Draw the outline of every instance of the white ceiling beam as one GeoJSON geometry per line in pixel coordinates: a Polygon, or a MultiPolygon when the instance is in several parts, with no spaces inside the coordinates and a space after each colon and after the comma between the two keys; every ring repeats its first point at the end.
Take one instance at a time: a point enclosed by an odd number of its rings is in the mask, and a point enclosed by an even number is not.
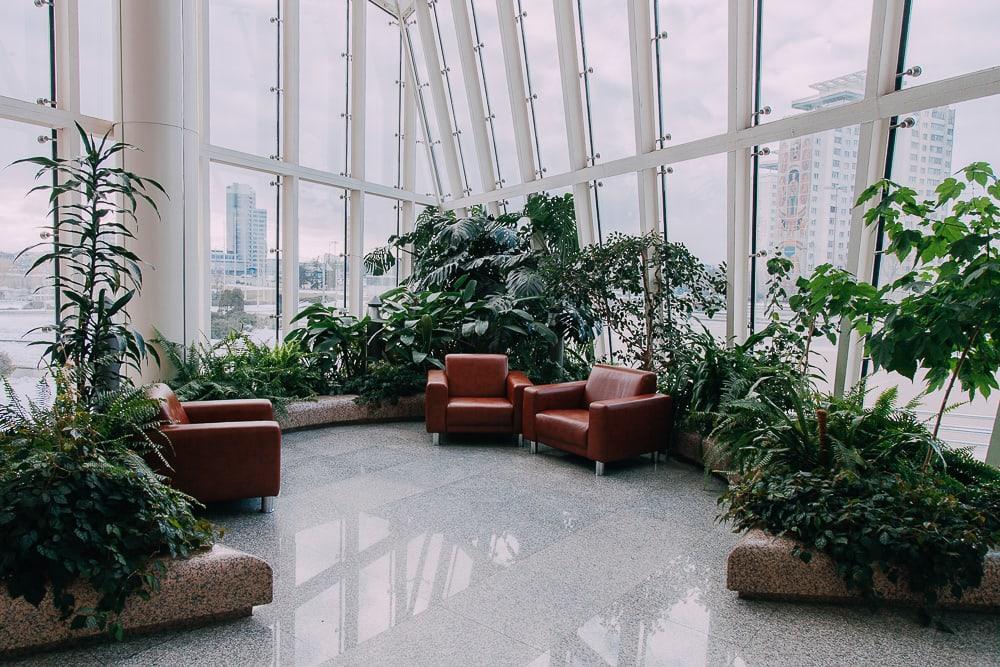
{"type": "MultiPolygon", "coordinates": [[[[498,178],[493,160],[491,158],[491,148],[487,124],[482,85],[478,70],[475,50],[477,46],[473,37],[467,0],[450,0],[454,25],[456,32],[460,62],[471,124],[475,152],[480,175],[482,189],[483,193],[494,191],[498,185],[498,178]]],[[[499,208],[495,200],[487,203],[489,213],[496,216],[499,212],[499,208]]]]}
{"type": "Polygon", "coordinates": [[[342,176],[334,173],[293,164],[218,146],[203,146],[203,154],[213,162],[285,176],[296,176],[303,180],[364,193],[426,205],[437,205],[437,200],[432,196],[351,177],[342,176]]]}
{"type": "Polygon", "coordinates": [[[496,0],[497,17],[505,69],[510,106],[512,113],[515,144],[521,182],[533,181],[540,175],[536,167],[528,105],[529,101],[524,79],[524,64],[517,33],[517,22],[520,18],[511,0],[496,0]]]}
{"type": "Polygon", "coordinates": [[[838,107],[800,114],[761,125],[666,147],[646,154],[627,157],[544,178],[528,183],[503,188],[491,193],[482,193],[446,203],[445,208],[482,204],[492,199],[503,199],[558,188],[662,165],[667,165],[734,150],[739,150],[832,129],[888,118],[893,116],[1000,94],[1000,67],[993,67],[982,71],[929,83],[891,93],[875,100],[864,100],[838,107]]]}
{"type": "MultiPolygon", "coordinates": [[[[636,154],[646,154],[656,149],[656,135],[654,113],[654,88],[651,41],[652,30],[649,2],[628,2],[629,39],[636,154]]],[[[658,210],[658,192],[655,167],[638,171],[638,187],[640,228],[643,234],[660,230],[658,210]]]]}
{"type": "Polygon", "coordinates": [[[580,82],[581,74],[572,0],[553,0],[562,95],[570,160],[570,164],[574,171],[562,175],[540,179],[517,187],[501,189],[500,197],[505,198],[569,186],[573,187],[574,205],[580,246],[593,244],[597,240],[593,211],[588,182],[598,179],[597,175],[587,178],[576,178],[587,171],[588,159],[584,129],[585,120],[580,82]]]}
{"type": "Polygon", "coordinates": [[[461,167],[457,150],[455,130],[453,126],[443,79],[444,74],[436,46],[433,23],[426,0],[416,0],[415,5],[415,17],[427,72],[429,88],[431,93],[432,105],[443,151],[450,192],[444,193],[444,197],[460,198],[464,194],[461,167]]]}
{"type": "Polygon", "coordinates": [[[46,128],[55,129],[74,129],[74,122],[78,122],[86,130],[96,135],[102,135],[112,128],[113,123],[107,120],[75,113],[64,109],[55,109],[48,106],[0,95],[0,119],[35,125],[46,128]]]}

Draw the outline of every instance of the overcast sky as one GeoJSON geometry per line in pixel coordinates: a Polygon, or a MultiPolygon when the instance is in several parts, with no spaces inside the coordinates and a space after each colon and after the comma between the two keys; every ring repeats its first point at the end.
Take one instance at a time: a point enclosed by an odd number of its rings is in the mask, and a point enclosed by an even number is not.
{"type": "MultiPolygon", "coordinates": [[[[277,152],[275,95],[277,43],[273,17],[277,0],[210,0],[211,28],[212,143],[268,156],[277,152]]],[[[866,68],[871,0],[812,1],[764,0],[761,99],[775,109],[769,121],[795,113],[790,101],[810,95],[812,83],[866,68]]],[[[661,41],[665,127],[674,144],[725,132],[727,91],[726,68],[726,3],[700,0],[655,0],[667,38],[661,41]]],[[[339,173],[344,170],[346,63],[345,0],[301,0],[301,163],[339,173]]],[[[595,151],[603,162],[630,154],[634,143],[626,13],[621,0],[583,0],[583,29],[589,63],[595,151]]],[[[914,85],[1000,64],[994,36],[1000,21],[992,0],[915,1],[910,31],[907,65],[921,64],[925,73],[914,85]]],[[[724,259],[725,157],[715,156],[676,165],[667,182],[670,238],[686,242],[708,262],[724,259]]],[[[368,52],[367,177],[394,185],[399,39],[390,16],[370,6],[368,52]]],[[[542,164],[549,176],[569,168],[551,0],[522,0],[542,164]]],[[[28,0],[4,0],[0,5],[0,94],[31,100],[48,94],[45,12],[28,0]]],[[[112,112],[110,0],[81,0],[81,101],[84,112],[105,117],[112,112]]],[[[494,0],[474,0],[502,177],[510,185],[519,179],[494,0]]],[[[30,185],[30,170],[16,166],[0,172],[0,223],[5,231],[0,249],[14,251],[35,240],[45,202],[22,196],[30,185]]],[[[1000,133],[994,127],[1000,102],[994,98],[957,105],[955,167],[977,160],[1000,162],[1000,133]]],[[[337,189],[314,186],[301,191],[302,256],[343,239],[343,204],[337,189]]],[[[449,2],[436,3],[469,183],[481,189],[449,2]]],[[[222,166],[211,169],[212,246],[224,236],[225,185],[237,181],[253,184],[272,225],[276,217],[271,177],[222,166]]],[[[606,179],[599,189],[603,229],[638,230],[634,175],[606,179]]],[[[47,151],[36,140],[38,129],[0,120],[0,159],[5,165],[15,158],[47,151]]],[[[365,247],[375,247],[396,225],[391,202],[371,201],[365,247]]],[[[431,189],[426,161],[421,150],[418,191],[431,189]]],[[[426,80],[420,49],[417,64],[426,80]]],[[[438,132],[431,113],[432,134],[438,132]]]]}

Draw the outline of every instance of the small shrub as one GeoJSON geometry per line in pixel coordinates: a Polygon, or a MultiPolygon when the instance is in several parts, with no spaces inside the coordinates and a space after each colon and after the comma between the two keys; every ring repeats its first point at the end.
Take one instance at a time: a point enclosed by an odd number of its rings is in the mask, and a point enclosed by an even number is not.
{"type": "Polygon", "coordinates": [[[398,404],[400,398],[421,393],[426,386],[427,372],[412,366],[397,366],[386,363],[378,363],[369,367],[366,373],[346,381],[341,387],[342,393],[357,394],[356,402],[362,405],[375,407],[383,403],[398,404]]]}
{"type": "Polygon", "coordinates": [[[76,628],[104,628],[120,639],[122,630],[116,619],[130,596],[147,597],[157,590],[164,566],[156,557],[184,558],[213,543],[213,527],[191,514],[192,498],[163,484],[146,463],[141,454],[154,455],[158,445],[147,434],[157,427],[159,404],[146,398],[141,389],[129,388],[97,395],[94,411],[86,409],[66,392],[66,380],[57,378],[61,388],[51,410],[16,398],[7,384],[9,404],[0,407],[0,544],[0,578],[12,598],[22,597],[36,607],[51,588],[55,608],[76,628]],[[80,579],[89,582],[99,594],[95,608],[82,608],[67,589],[80,579]]]}

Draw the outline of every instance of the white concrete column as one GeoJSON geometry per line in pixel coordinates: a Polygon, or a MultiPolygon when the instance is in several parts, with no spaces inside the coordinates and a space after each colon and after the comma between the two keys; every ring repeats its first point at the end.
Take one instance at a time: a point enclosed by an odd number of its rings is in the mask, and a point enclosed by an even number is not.
{"type": "MultiPolygon", "coordinates": [[[[130,306],[130,315],[145,337],[152,338],[157,330],[170,340],[188,342],[195,331],[207,331],[207,308],[188,306],[208,299],[201,288],[208,265],[207,247],[190,254],[187,238],[198,238],[207,220],[201,220],[200,133],[201,122],[200,35],[202,0],[184,0],[176,2],[121,2],[121,37],[122,139],[142,150],[127,152],[123,158],[125,168],[141,176],[155,179],[164,187],[169,198],[155,195],[159,211],[159,220],[148,206],[139,205],[137,238],[129,245],[145,262],[143,293],[130,306]]],[[[160,375],[154,365],[143,372],[144,380],[160,375]]]]}

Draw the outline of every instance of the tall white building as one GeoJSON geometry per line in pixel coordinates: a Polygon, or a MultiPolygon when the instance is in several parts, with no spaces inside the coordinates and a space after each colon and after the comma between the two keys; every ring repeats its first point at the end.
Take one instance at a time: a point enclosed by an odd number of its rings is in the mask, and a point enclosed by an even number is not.
{"type": "Polygon", "coordinates": [[[256,207],[256,191],[248,184],[234,183],[226,187],[226,249],[212,251],[212,273],[219,275],[231,275],[252,277],[265,275],[271,269],[268,262],[267,211],[256,207]]]}
{"type": "MultiPolygon", "coordinates": [[[[777,159],[760,163],[758,183],[758,249],[770,252],[776,250],[794,263],[791,280],[811,273],[817,266],[827,263],[843,268],[847,263],[854,186],[858,155],[859,126],[853,125],[781,141],[777,150],[777,159]]],[[[897,182],[915,188],[921,198],[932,198],[937,185],[951,173],[951,159],[954,136],[955,110],[945,107],[912,114],[916,122],[914,128],[897,130],[892,175],[897,182]]],[[[855,73],[812,84],[815,94],[791,103],[794,108],[808,112],[861,100],[864,94],[865,72],[855,73]]],[[[884,258],[880,277],[884,281],[899,273],[898,262],[884,258]]]]}

